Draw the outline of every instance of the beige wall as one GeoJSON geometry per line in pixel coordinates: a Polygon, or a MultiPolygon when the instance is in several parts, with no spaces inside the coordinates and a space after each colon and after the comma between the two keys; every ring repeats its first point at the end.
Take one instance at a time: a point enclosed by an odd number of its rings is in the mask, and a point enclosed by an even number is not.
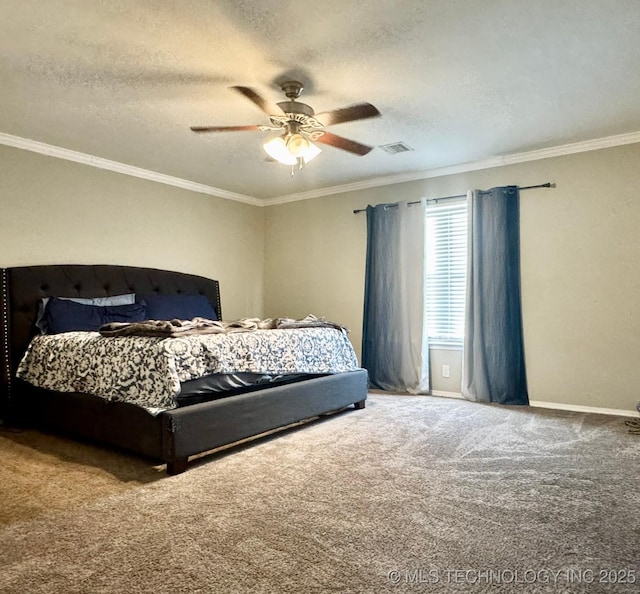
{"type": "Polygon", "coordinates": [[[22,150],[0,146],[0,267],[53,263],[102,263],[154,267],[202,275],[220,280],[224,317],[231,318],[262,315],[263,290],[264,217],[262,208],[221,199],[22,150]]]}
{"type": "MultiPolygon", "coordinates": [[[[523,191],[521,201],[521,250],[524,329],[530,399],[541,401],[607,408],[632,410],[640,397],[640,148],[638,144],[347,193],[266,208],[265,314],[299,316],[308,313],[325,316],[350,326],[353,344],[360,349],[366,234],[365,214],[353,215],[352,210],[381,202],[460,194],[471,188],[485,188],[507,184],[530,185],[551,181],[557,182],[557,189],[523,191]]],[[[438,366],[448,354],[437,353],[438,366]]],[[[449,391],[442,382],[434,387],[449,391]]],[[[459,356],[451,353],[452,365],[459,356]]]]}
{"type": "Polygon", "coordinates": [[[443,392],[459,394],[462,380],[462,349],[451,349],[430,349],[430,358],[429,362],[431,390],[435,392],[443,392]],[[446,377],[443,373],[443,365],[449,366],[449,377],[446,377]]]}
{"type": "MultiPolygon", "coordinates": [[[[469,188],[509,184],[529,185],[555,180],[557,189],[524,191],[521,202],[523,308],[530,395],[532,400],[630,410],[640,398],[640,307],[639,303],[640,219],[640,144],[313,199],[261,209],[0,145],[0,267],[44,263],[111,263],[158,267],[200,274],[221,280],[224,317],[322,315],[350,326],[353,344],[360,351],[366,228],[364,214],[354,215],[351,210],[380,202],[457,194],[469,188]]],[[[432,352],[433,388],[451,392],[459,377],[459,351],[432,352]],[[439,378],[442,363],[451,365],[451,379],[439,378]]]]}

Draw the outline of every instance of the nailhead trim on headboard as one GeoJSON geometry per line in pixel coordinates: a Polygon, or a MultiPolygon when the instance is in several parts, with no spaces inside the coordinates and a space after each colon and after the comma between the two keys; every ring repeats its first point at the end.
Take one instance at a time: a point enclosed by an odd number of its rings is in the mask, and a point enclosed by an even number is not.
{"type": "Polygon", "coordinates": [[[5,268],[1,268],[1,302],[2,314],[1,331],[2,341],[0,350],[2,355],[0,362],[2,366],[3,383],[5,388],[5,402],[0,402],[0,412],[4,411],[8,412],[10,403],[12,378],[11,369],[9,331],[9,322],[8,307],[9,301],[8,272],[5,268]]]}
{"type": "Polygon", "coordinates": [[[219,320],[222,320],[221,300],[219,288],[218,289],[216,296],[216,302],[215,307],[217,315],[219,320]]]}

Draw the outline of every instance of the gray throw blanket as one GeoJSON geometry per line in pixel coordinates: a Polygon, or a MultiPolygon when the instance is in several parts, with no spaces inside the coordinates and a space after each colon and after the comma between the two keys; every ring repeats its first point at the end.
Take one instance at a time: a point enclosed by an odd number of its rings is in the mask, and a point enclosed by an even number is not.
{"type": "Polygon", "coordinates": [[[106,337],[129,336],[164,337],[175,337],[188,335],[229,333],[271,329],[287,329],[317,327],[331,327],[348,334],[348,329],[342,325],[309,315],[304,318],[298,320],[287,318],[268,318],[263,320],[256,318],[244,318],[232,321],[216,321],[197,317],[191,320],[180,320],[176,319],[168,321],[152,320],[140,322],[114,322],[106,324],[100,327],[99,331],[101,335],[106,337]]]}

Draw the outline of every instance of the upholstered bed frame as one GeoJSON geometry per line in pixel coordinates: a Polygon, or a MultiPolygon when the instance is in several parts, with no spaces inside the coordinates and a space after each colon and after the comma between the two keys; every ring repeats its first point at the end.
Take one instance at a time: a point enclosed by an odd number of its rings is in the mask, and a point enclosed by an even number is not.
{"type": "Polygon", "coordinates": [[[153,416],[142,408],[126,403],[112,402],[86,394],[52,392],[35,388],[15,377],[18,364],[36,330],[35,325],[39,300],[48,296],[77,297],[101,297],[126,293],[195,294],[206,295],[221,320],[222,316],[218,281],[192,275],[156,269],[109,265],[43,265],[1,269],[1,297],[2,317],[0,341],[2,369],[2,393],[0,397],[0,416],[7,422],[42,426],[127,449],[165,463],[169,474],[185,471],[189,456],[353,405],[357,408],[364,408],[367,391],[367,374],[364,369],[311,379],[178,408],[153,416]]]}

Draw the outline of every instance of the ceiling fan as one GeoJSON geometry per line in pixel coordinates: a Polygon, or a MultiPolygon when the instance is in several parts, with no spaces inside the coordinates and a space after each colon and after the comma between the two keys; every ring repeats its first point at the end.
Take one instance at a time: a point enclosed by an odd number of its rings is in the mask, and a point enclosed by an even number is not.
{"type": "Polygon", "coordinates": [[[292,166],[297,165],[301,168],[322,151],[313,142],[332,146],[359,156],[367,155],[373,147],[327,132],[324,127],[336,124],[380,116],[380,112],[370,103],[361,103],[343,108],[316,114],[310,106],[297,100],[303,90],[303,84],[297,81],[286,81],[281,84],[281,88],[288,99],[274,105],[270,103],[249,87],[235,86],[230,87],[251,101],[269,116],[270,125],[222,126],[192,126],[191,130],[198,133],[240,131],[278,131],[283,133],[264,144],[263,147],[269,156],[281,163],[292,166]]]}

